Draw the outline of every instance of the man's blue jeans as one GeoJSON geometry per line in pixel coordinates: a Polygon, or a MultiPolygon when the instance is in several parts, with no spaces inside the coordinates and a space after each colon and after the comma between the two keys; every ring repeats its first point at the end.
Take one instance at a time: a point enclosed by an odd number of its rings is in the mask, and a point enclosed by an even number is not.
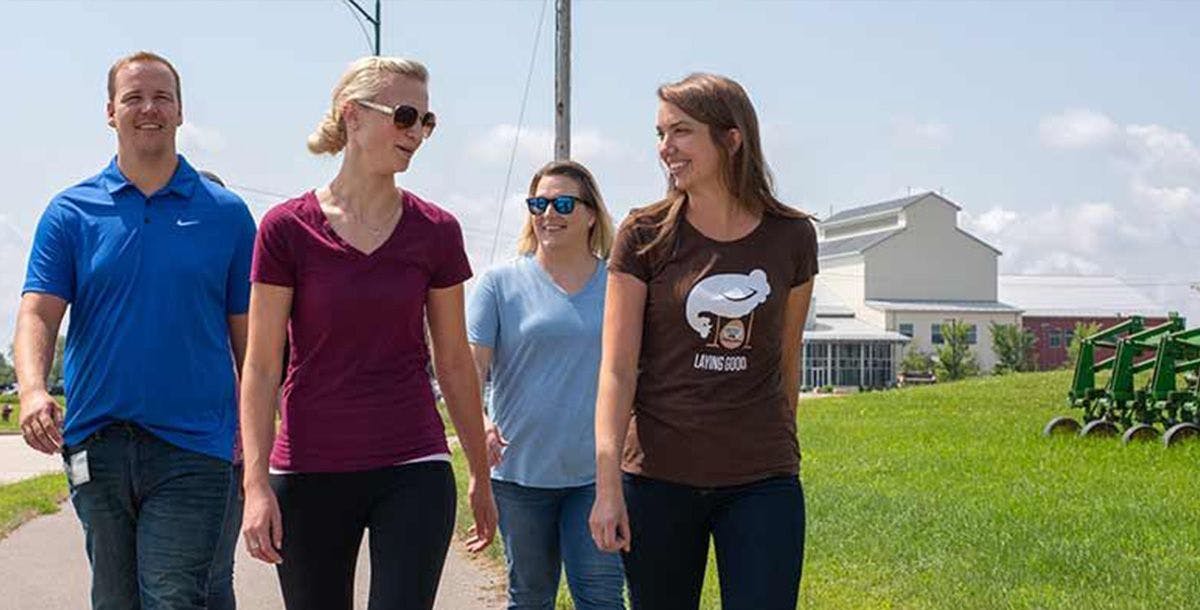
{"type": "Polygon", "coordinates": [[[231,476],[229,462],[172,446],[134,424],[120,423],[103,428],[80,444],[63,449],[67,465],[78,452],[86,451],[90,481],[70,486],[72,502],[84,528],[86,547],[93,574],[91,599],[93,610],[203,610],[207,604],[209,575],[225,515],[231,476]]]}
{"type": "Polygon", "coordinates": [[[503,538],[508,565],[510,610],[553,610],[561,573],[564,566],[571,595],[577,610],[601,610],[624,609],[624,577],[619,554],[599,552],[591,538],[588,521],[595,494],[594,485],[565,488],[535,488],[493,479],[492,483],[499,514],[499,525],[503,538]]]}
{"type": "Polygon", "coordinates": [[[210,574],[208,606],[207,610],[236,610],[236,602],[233,584],[234,559],[242,521],[244,501],[241,488],[243,469],[243,463],[235,463],[232,468],[225,517],[221,534],[218,540],[213,563],[210,574]]]}

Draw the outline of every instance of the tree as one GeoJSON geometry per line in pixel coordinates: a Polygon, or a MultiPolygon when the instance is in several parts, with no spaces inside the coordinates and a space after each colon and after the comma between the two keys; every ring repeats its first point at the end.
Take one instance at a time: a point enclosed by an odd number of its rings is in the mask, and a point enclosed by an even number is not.
{"type": "Polygon", "coordinates": [[[5,354],[0,353],[0,387],[11,385],[16,382],[15,371],[5,354]]]}
{"type": "Polygon", "coordinates": [[[66,338],[60,335],[57,338],[55,346],[54,358],[51,369],[47,381],[51,384],[58,384],[62,382],[63,378],[63,364],[66,338]]]}
{"type": "Polygon", "coordinates": [[[1067,364],[1068,368],[1074,368],[1078,357],[1082,340],[1095,334],[1101,329],[1100,323],[1088,323],[1076,322],[1074,329],[1073,334],[1067,348],[1068,355],[1067,364]]]}
{"type": "Polygon", "coordinates": [[[900,365],[903,373],[931,373],[934,369],[934,361],[932,355],[914,348],[907,351],[900,365]]]}
{"type": "Polygon", "coordinates": [[[997,374],[1030,371],[1034,369],[1033,354],[1033,348],[1036,342],[1036,338],[1034,334],[1014,324],[1000,324],[992,322],[989,326],[992,337],[993,349],[998,359],[993,372],[997,374]]]}
{"type": "Polygon", "coordinates": [[[945,380],[949,381],[961,379],[979,374],[979,367],[975,354],[971,352],[968,339],[970,331],[970,325],[956,320],[952,320],[940,326],[943,339],[943,345],[937,349],[937,373],[939,380],[945,380]]]}
{"type": "MultiPolygon", "coordinates": [[[[60,335],[56,341],[54,359],[46,381],[51,385],[61,383],[63,379],[63,364],[66,338],[60,335]]],[[[15,372],[9,360],[6,359],[4,354],[0,354],[0,386],[15,383],[16,379],[15,372]],[[10,374],[12,378],[6,381],[6,371],[10,374]]],[[[8,353],[8,357],[11,358],[15,348],[11,344],[8,353]]]]}

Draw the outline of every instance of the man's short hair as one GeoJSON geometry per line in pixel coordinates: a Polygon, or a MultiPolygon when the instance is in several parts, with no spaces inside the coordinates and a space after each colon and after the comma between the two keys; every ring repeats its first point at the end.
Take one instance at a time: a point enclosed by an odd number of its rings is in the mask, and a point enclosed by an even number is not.
{"type": "Polygon", "coordinates": [[[107,82],[108,98],[110,102],[114,100],[116,91],[116,76],[121,68],[132,63],[149,61],[158,62],[166,66],[173,75],[176,89],[176,101],[181,103],[181,83],[179,74],[170,61],[158,54],[147,51],[140,51],[119,59],[113,64],[108,73],[107,82]]]}

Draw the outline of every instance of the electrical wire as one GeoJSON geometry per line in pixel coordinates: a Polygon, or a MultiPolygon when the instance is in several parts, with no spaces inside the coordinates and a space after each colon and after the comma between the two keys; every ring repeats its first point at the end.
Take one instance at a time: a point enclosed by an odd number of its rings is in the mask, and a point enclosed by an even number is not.
{"type": "Polygon", "coordinates": [[[491,251],[489,258],[489,264],[494,262],[499,241],[505,207],[504,202],[510,186],[524,118],[531,84],[547,7],[549,0],[543,0],[536,31],[523,95],[513,144],[510,155],[504,186],[499,197],[499,209],[491,251]]]}
{"type": "Polygon", "coordinates": [[[358,11],[359,9],[352,4],[353,0],[343,0],[343,4],[351,13],[355,21],[360,28],[365,39],[370,53],[374,53],[374,46],[371,37],[366,28],[358,11]]]}

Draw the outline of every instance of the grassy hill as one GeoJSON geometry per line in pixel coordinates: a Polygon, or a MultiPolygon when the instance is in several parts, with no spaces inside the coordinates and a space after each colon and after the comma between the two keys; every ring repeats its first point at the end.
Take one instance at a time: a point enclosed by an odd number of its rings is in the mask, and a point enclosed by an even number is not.
{"type": "Polygon", "coordinates": [[[958,383],[804,403],[799,420],[804,478],[809,500],[809,542],[801,608],[1200,608],[1200,444],[1168,449],[1157,443],[1125,447],[1114,439],[1042,438],[1040,427],[1054,415],[1070,412],[1062,406],[1070,374],[1060,372],[986,378],[958,383]]]}
{"type": "MultiPolygon", "coordinates": [[[[1104,609],[1198,608],[1200,599],[1200,443],[1168,449],[1157,443],[1125,447],[1116,439],[1042,438],[1040,429],[1053,415],[1070,413],[1063,405],[1070,374],[1055,372],[984,378],[956,383],[802,402],[799,417],[803,478],[808,504],[808,540],[800,608],[1104,609]]],[[[719,595],[711,564],[704,608],[719,608],[719,595]]]]}

